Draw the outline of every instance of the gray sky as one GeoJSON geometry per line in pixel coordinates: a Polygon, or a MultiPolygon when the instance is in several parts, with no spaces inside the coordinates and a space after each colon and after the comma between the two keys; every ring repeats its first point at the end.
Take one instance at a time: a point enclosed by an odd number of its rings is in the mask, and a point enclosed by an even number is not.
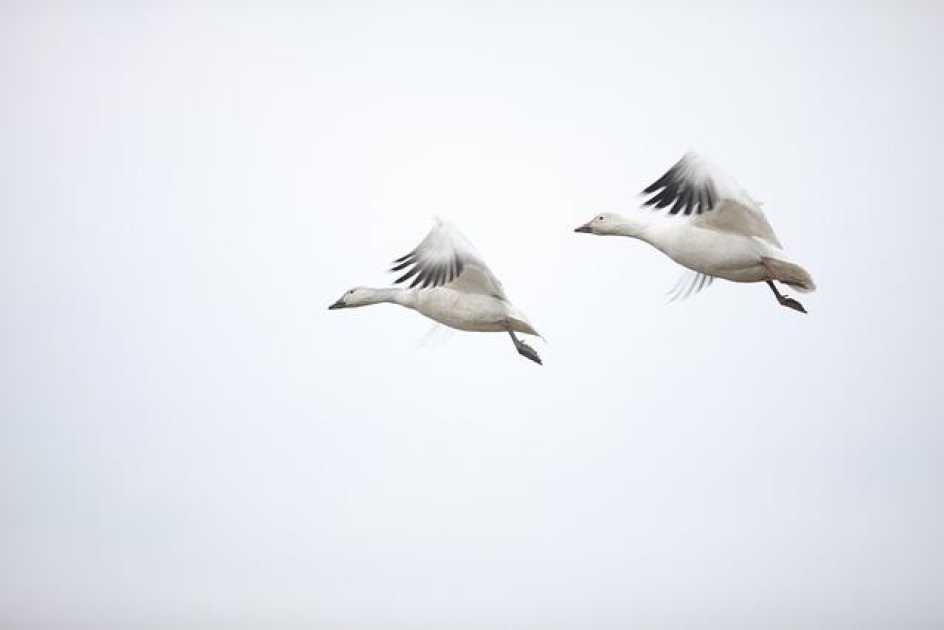
{"type": "Polygon", "coordinates": [[[326,6],[304,9],[45,9],[7,4],[0,22],[0,288],[3,292],[0,415],[0,623],[9,628],[133,627],[520,628],[835,628],[930,627],[944,623],[944,453],[940,260],[942,221],[935,187],[942,173],[942,10],[934,3],[856,8],[818,3],[790,10],[663,7],[570,9],[498,3],[488,9],[326,6]],[[636,241],[575,236],[571,230],[600,210],[634,211],[638,192],[691,147],[705,151],[762,202],[781,239],[818,282],[804,317],[777,305],[766,287],[719,283],[685,303],[664,303],[679,270],[656,251],[636,241]],[[456,333],[442,343],[419,347],[429,321],[391,305],[329,314],[325,307],[351,286],[389,284],[385,266],[424,236],[436,214],[454,221],[485,256],[515,302],[548,338],[540,368],[517,356],[506,335],[456,333]]]}

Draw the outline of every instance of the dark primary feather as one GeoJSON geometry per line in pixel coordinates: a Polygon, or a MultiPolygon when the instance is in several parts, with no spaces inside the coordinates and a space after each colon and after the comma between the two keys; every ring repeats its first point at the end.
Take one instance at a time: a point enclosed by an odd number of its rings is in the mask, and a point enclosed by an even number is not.
{"type": "Polygon", "coordinates": [[[689,173],[687,158],[683,158],[643,191],[643,195],[652,195],[643,205],[661,209],[672,205],[669,214],[674,215],[682,211],[684,215],[698,214],[711,210],[717,201],[717,196],[714,185],[709,177],[700,182],[689,173]]]}
{"type": "Polygon", "coordinates": [[[394,263],[395,266],[391,268],[390,272],[396,272],[401,270],[407,267],[412,264],[415,260],[412,255],[408,255],[400,259],[395,260],[394,263]]]}
{"type": "Polygon", "coordinates": [[[442,286],[451,282],[461,274],[464,268],[464,263],[458,255],[452,257],[452,259],[445,262],[431,263],[418,258],[415,251],[395,260],[390,272],[398,272],[409,267],[406,273],[395,280],[395,284],[400,284],[415,276],[409,288],[425,288],[442,286]]]}

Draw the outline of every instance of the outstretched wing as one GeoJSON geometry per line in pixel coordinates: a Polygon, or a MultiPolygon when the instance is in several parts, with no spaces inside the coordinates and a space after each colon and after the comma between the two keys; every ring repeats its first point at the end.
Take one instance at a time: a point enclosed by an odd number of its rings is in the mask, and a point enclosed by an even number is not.
{"type": "Polygon", "coordinates": [[[780,248],[782,247],[759,205],[731,178],[697,154],[689,152],[656,181],[644,190],[643,194],[649,196],[643,205],[658,209],[669,208],[668,213],[674,215],[681,213],[687,216],[694,214],[691,223],[712,229],[761,238],[780,248]]]}
{"type": "Polygon", "coordinates": [[[428,288],[448,285],[459,290],[471,293],[479,293],[505,299],[504,291],[501,284],[477,253],[469,241],[453,226],[437,218],[434,226],[424,239],[409,253],[395,260],[391,272],[407,271],[394,281],[396,283],[404,283],[411,279],[410,288],[428,288]]]}
{"type": "Polygon", "coordinates": [[[683,300],[693,295],[710,286],[714,279],[712,276],[689,270],[685,270],[673,287],[667,294],[669,302],[674,302],[678,300],[683,300]]]}

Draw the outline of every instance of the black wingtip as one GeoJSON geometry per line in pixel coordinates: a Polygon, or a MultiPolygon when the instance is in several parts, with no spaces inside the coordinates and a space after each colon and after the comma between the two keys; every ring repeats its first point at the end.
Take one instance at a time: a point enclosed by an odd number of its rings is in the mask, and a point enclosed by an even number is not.
{"type": "Polygon", "coordinates": [[[406,260],[400,259],[393,262],[394,266],[388,271],[393,272],[397,272],[407,267],[415,262],[415,260],[411,258],[404,259],[406,260]]]}
{"type": "Polygon", "coordinates": [[[407,280],[411,277],[418,272],[419,268],[418,267],[414,267],[408,271],[403,275],[395,280],[394,283],[397,284],[401,283],[407,280]]]}
{"type": "Polygon", "coordinates": [[[425,276],[424,272],[421,271],[414,279],[410,286],[410,288],[414,288],[425,280],[425,276]]]}
{"type": "Polygon", "coordinates": [[[642,194],[650,194],[664,187],[670,183],[671,177],[671,170],[665,173],[654,182],[647,187],[643,190],[642,194]]]}
{"type": "Polygon", "coordinates": [[[692,154],[687,154],[663,175],[644,190],[642,194],[651,196],[642,203],[643,207],[651,207],[655,209],[662,209],[671,206],[668,215],[676,215],[681,213],[686,216],[703,213],[713,209],[718,198],[714,185],[710,179],[696,183],[688,176],[686,161],[692,158],[692,154]]]}
{"type": "Polygon", "coordinates": [[[415,253],[415,250],[411,250],[407,255],[402,256],[394,261],[394,265],[405,261],[410,258],[414,257],[415,253]]]}

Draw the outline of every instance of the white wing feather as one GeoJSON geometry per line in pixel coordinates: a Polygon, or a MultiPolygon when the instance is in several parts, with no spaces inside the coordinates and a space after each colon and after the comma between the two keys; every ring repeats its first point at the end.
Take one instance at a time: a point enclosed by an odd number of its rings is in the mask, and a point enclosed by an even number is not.
{"type": "Polygon", "coordinates": [[[657,180],[642,192],[650,197],[642,205],[660,209],[668,208],[669,215],[681,213],[687,216],[694,214],[690,220],[693,224],[720,231],[758,237],[778,247],[782,247],[759,204],[755,201],[726,173],[695,153],[689,152],[657,180]]]}
{"type": "Polygon", "coordinates": [[[411,288],[428,288],[447,285],[458,290],[470,293],[479,293],[505,299],[504,288],[467,239],[453,226],[437,218],[433,227],[424,239],[408,254],[396,260],[391,271],[408,270],[394,282],[403,283],[412,278],[411,288]]]}

